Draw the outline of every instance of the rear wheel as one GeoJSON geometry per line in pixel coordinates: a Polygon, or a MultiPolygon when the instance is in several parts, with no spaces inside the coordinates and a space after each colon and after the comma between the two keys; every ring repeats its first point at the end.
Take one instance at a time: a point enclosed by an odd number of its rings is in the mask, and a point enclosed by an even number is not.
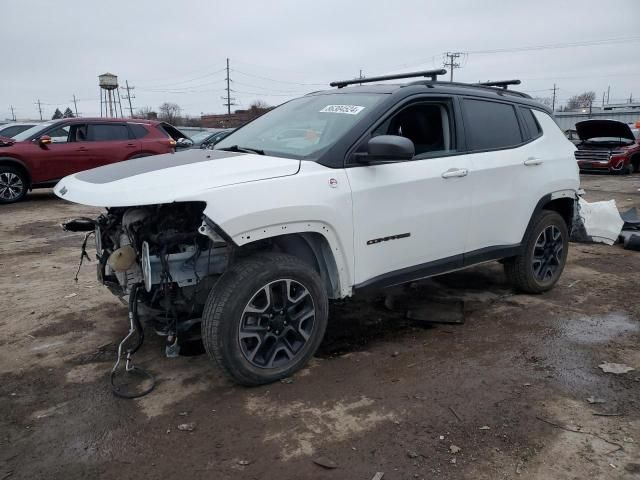
{"type": "Polygon", "coordinates": [[[533,221],[525,234],[523,245],[524,250],[521,255],[508,259],[504,265],[506,275],[516,289],[528,293],[539,293],[550,290],[557,282],[564,268],[566,261],[568,249],[568,229],[562,216],[555,211],[543,211],[533,221]]]}
{"type": "Polygon", "coordinates": [[[27,180],[25,174],[21,169],[8,165],[0,165],[0,204],[4,204],[13,203],[19,201],[25,197],[27,192],[27,180]]]}
{"type": "Polygon", "coordinates": [[[232,380],[242,385],[253,386],[273,382],[290,375],[305,365],[320,345],[326,328],[328,313],[328,299],[320,277],[308,264],[293,256],[267,253],[255,255],[241,260],[234,264],[222,275],[209,295],[202,319],[202,337],[206,351],[232,380]]]}

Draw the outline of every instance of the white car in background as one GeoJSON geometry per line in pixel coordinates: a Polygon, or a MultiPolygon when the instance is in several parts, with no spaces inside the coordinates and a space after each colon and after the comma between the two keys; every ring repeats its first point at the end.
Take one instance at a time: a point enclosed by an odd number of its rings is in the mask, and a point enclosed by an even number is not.
{"type": "Polygon", "coordinates": [[[33,122],[13,122],[1,125],[0,126],[0,137],[12,138],[16,135],[24,131],[37,125],[39,123],[33,122]]]}

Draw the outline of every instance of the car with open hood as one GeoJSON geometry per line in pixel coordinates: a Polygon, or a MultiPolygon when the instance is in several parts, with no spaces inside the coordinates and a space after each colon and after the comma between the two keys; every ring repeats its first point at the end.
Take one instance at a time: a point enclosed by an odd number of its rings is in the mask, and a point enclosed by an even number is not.
{"type": "Polygon", "coordinates": [[[201,340],[210,356],[232,380],[244,385],[258,385],[284,378],[303,367],[321,343],[329,317],[329,300],[345,298],[367,289],[387,287],[500,259],[508,277],[520,291],[537,293],[552,289],[563,271],[579,183],[573,145],[568,142],[547,108],[523,93],[506,89],[516,81],[472,85],[437,81],[438,71],[335,82],[336,89],[315,92],[285,103],[231,133],[212,149],[197,149],[101,167],[64,177],[53,190],[61,199],[106,208],[100,217],[69,222],[66,229],[95,235],[99,280],[118,296],[128,298],[130,332],[141,331],[140,318],[166,338],[166,354],[173,357],[189,341],[201,340]],[[376,82],[413,77],[410,83],[369,85],[376,82]]]}
{"type": "Polygon", "coordinates": [[[628,174],[640,171],[640,141],[629,124],[615,120],[603,119],[591,119],[576,123],[575,129],[579,138],[575,155],[580,171],[608,172],[622,174],[628,174]]]}

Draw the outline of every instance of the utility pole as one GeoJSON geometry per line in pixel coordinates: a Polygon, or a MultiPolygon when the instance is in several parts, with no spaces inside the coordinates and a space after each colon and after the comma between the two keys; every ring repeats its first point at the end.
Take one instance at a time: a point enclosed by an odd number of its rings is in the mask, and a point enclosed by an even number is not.
{"type": "Polygon", "coordinates": [[[633,103],[633,97],[631,92],[629,99],[629,102],[630,104],[633,103]]]}
{"type": "MultiPolygon", "coordinates": [[[[364,77],[362,71],[362,69],[360,69],[359,74],[359,79],[363,79],[364,77]]],[[[361,82],[360,85],[362,85],[361,82]]]]}
{"type": "Polygon", "coordinates": [[[226,60],[226,71],[227,75],[225,80],[227,84],[226,90],[227,94],[226,97],[220,97],[227,102],[222,105],[227,106],[227,111],[228,115],[231,115],[231,106],[237,105],[231,101],[236,100],[230,96],[231,89],[230,88],[230,76],[229,57],[226,60]]]}
{"type": "Polygon", "coordinates": [[[131,90],[135,90],[135,87],[129,87],[128,82],[128,80],[125,80],[125,83],[126,87],[124,87],[127,93],[123,98],[126,100],[128,100],[130,113],[130,117],[133,118],[133,111],[131,99],[136,97],[135,96],[131,94],[131,90]]]}
{"type": "Polygon", "coordinates": [[[75,116],[78,117],[77,100],[75,94],[73,96],[74,109],[75,111],[75,116]]]}
{"type": "Polygon", "coordinates": [[[42,112],[41,103],[39,99],[38,99],[36,103],[38,106],[39,113],[40,117],[40,120],[43,121],[42,112]]]}
{"type": "Polygon", "coordinates": [[[602,103],[602,107],[604,110],[605,100],[605,95],[606,95],[604,91],[603,90],[602,103]]]}
{"type": "Polygon", "coordinates": [[[454,61],[462,55],[462,52],[446,52],[445,56],[449,59],[443,63],[444,66],[449,67],[450,71],[450,82],[454,81],[453,80],[453,72],[455,68],[460,68],[460,64],[454,61]]]}
{"type": "Polygon", "coordinates": [[[607,91],[607,98],[606,103],[609,104],[610,102],[610,86],[608,86],[607,91]]]}
{"type": "Polygon", "coordinates": [[[12,119],[15,123],[16,119],[14,108],[12,104],[10,107],[10,108],[12,116],[12,119]]]}
{"type": "Polygon", "coordinates": [[[555,112],[556,94],[557,88],[555,83],[554,82],[553,88],[552,105],[552,112],[555,112]]]}

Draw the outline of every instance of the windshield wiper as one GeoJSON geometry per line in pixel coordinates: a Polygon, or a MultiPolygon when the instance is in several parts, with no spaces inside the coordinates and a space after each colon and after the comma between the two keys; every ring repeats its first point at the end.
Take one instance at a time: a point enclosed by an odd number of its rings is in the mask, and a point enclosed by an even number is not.
{"type": "Polygon", "coordinates": [[[229,151],[237,152],[254,153],[259,155],[263,155],[265,154],[263,150],[247,147],[241,147],[237,145],[234,145],[229,147],[221,148],[218,150],[229,151]]]}

